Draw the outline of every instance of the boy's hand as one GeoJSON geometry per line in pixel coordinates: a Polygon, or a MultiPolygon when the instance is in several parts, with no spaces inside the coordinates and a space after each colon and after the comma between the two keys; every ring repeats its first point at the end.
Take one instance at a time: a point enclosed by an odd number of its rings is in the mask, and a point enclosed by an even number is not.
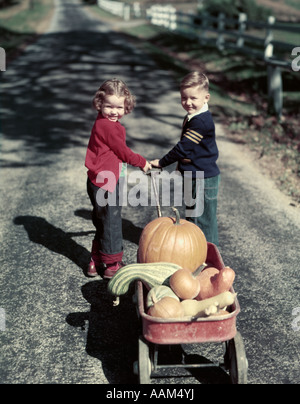
{"type": "Polygon", "coordinates": [[[153,160],[150,162],[152,166],[159,168],[161,168],[161,167],[159,163],[159,159],[154,159],[156,160],[153,160]]]}
{"type": "Polygon", "coordinates": [[[146,163],[146,164],[142,170],[142,171],[146,173],[147,171],[151,170],[152,166],[151,163],[150,164],[147,160],[146,163]]]}

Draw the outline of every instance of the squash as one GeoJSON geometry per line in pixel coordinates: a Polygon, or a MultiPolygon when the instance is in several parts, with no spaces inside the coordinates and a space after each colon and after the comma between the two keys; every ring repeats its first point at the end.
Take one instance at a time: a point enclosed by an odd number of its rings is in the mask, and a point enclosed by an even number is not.
{"type": "Polygon", "coordinates": [[[226,310],[222,309],[223,310],[218,310],[217,312],[210,314],[210,316],[217,317],[225,316],[230,314],[230,312],[226,310]]]}
{"type": "Polygon", "coordinates": [[[182,299],[193,299],[199,294],[200,290],[200,283],[196,276],[195,278],[189,270],[182,268],[177,271],[171,276],[169,281],[170,287],[177,296],[182,299]]]}
{"type": "Polygon", "coordinates": [[[235,278],[235,274],[234,270],[229,267],[225,267],[220,270],[216,268],[212,267],[206,267],[197,277],[200,284],[200,293],[196,296],[196,300],[203,300],[220,294],[226,291],[229,291],[233,284],[235,278]]]}
{"type": "Polygon", "coordinates": [[[212,306],[214,306],[218,309],[222,309],[233,304],[235,299],[236,295],[228,291],[221,294],[205,300],[199,301],[192,299],[182,300],[181,304],[184,310],[184,315],[195,318],[207,316],[208,310],[213,314],[212,306]]]}
{"type": "Polygon", "coordinates": [[[148,312],[148,315],[155,317],[167,319],[176,318],[180,318],[184,316],[184,312],[183,307],[182,307],[180,302],[171,297],[165,297],[151,307],[150,308],[148,312]]]}
{"type": "Polygon", "coordinates": [[[149,308],[162,299],[162,298],[167,297],[171,297],[178,301],[179,302],[180,300],[178,296],[174,293],[170,287],[163,285],[159,285],[154,287],[148,292],[148,293],[146,301],[146,307],[149,308]]]}
{"type": "Polygon", "coordinates": [[[136,280],[140,280],[150,289],[157,285],[161,285],[167,283],[172,274],[177,271],[181,267],[179,265],[172,263],[160,262],[155,263],[150,263],[146,264],[138,263],[128,265],[123,267],[117,271],[113,278],[109,281],[108,286],[108,290],[112,295],[117,296],[125,295],[128,291],[131,283],[136,280]]]}
{"type": "Polygon", "coordinates": [[[205,262],[207,255],[207,242],[204,234],[198,226],[184,219],[180,219],[180,215],[177,209],[173,208],[176,218],[166,217],[160,217],[148,223],[142,232],[139,242],[138,257],[138,261],[143,263],[158,262],[172,262],[177,264],[181,267],[184,267],[193,272],[201,265],[205,262]]]}

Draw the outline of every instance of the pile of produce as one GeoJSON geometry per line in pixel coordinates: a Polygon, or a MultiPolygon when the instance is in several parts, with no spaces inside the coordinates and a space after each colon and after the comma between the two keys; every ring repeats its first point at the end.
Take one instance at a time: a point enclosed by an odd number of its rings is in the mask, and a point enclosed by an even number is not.
{"type": "Polygon", "coordinates": [[[148,294],[146,304],[150,316],[161,318],[172,318],[191,317],[195,319],[199,317],[218,316],[229,314],[226,308],[234,304],[235,296],[230,290],[234,282],[235,274],[231,268],[227,267],[220,270],[211,267],[207,267],[202,270],[199,275],[195,275],[187,269],[182,268],[176,271],[169,279],[169,286],[157,286],[151,289],[148,294]]]}
{"type": "Polygon", "coordinates": [[[235,295],[230,291],[235,278],[235,273],[231,268],[227,267],[220,269],[206,266],[205,262],[207,257],[207,242],[203,233],[196,225],[180,218],[178,211],[174,209],[176,218],[160,217],[151,222],[144,228],[139,242],[138,263],[128,265],[120,269],[110,281],[107,287],[110,293],[118,297],[128,292],[130,284],[134,281],[141,280],[149,291],[145,304],[147,312],[150,316],[161,318],[175,318],[190,317],[194,318],[230,314],[225,309],[234,303],[235,295]]]}
{"type": "Polygon", "coordinates": [[[154,317],[163,318],[173,318],[190,317],[194,318],[230,314],[224,309],[234,303],[235,295],[229,291],[234,283],[235,273],[231,268],[227,267],[220,270],[210,267],[206,267],[197,276],[187,269],[181,268],[176,264],[170,263],[160,262],[158,263],[141,263],[131,264],[121,268],[111,280],[108,285],[109,292],[115,296],[120,296],[127,293],[132,282],[140,280],[146,285],[149,290],[146,301],[146,309],[148,314],[154,317]]]}

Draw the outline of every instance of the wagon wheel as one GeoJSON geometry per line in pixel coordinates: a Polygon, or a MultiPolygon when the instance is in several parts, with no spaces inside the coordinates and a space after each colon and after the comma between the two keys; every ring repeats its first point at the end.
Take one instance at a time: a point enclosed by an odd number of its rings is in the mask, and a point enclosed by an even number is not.
{"type": "Polygon", "coordinates": [[[232,340],[226,342],[226,350],[224,358],[226,367],[229,371],[230,378],[232,384],[247,384],[247,380],[248,362],[246,356],[243,340],[240,333],[238,331],[236,335],[232,340]]]}
{"type": "Polygon", "coordinates": [[[148,345],[142,337],[139,337],[138,344],[139,355],[138,362],[138,369],[139,383],[142,384],[150,384],[150,380],[151,370],[152,366],[149,354],[150,354],[149,346],[148,345]]]}

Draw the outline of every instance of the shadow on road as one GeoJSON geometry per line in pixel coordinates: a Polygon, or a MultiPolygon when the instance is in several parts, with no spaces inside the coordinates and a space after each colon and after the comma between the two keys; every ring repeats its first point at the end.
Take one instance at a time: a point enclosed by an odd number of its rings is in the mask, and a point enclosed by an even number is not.
{"type": "Polygon", "coordinates": [[[88,301],[91,306],[90,311],[85,313],[79,312],[75,313],[71,313],[66,317],[66,321],[69,325],[83,329],[88,328],[86,344],[86,352],[91,356],[100,360],[104,374],[110,384],[135,384],[137,380],[133,373],[133,363],[137,358],[137,343],[139,326],[134,305],[133,305],[130,294],[121,298],[121,303],[118,307],[113,307],[113,297],[107,293],[107,281],[102,280],[90,282],[82,286],[82,293],[84,298],[88,301]]]}
{"type": "MultiPolygon", "coordinates": [[[[42,245],[51,251],[66,257],[76,264],[83,272],[86,276],[87,267],[90,257],[90,252],[71,238],[74,237],[87,236],[94,233],[94,230],[79,232],[66,232],[61,229],[56,227],[43,218],[35,216],[16,216],[13,221],[15,225],[23,225],[29,237],[30,241],[42,245]]],[[[138,245],[142,228],[136,226],[127,219],[123,219],[123,238],[138,245]]],[[[91,214],[88,210],[83,209],[75,210],[75,215],[89,219],[91,214]]]]}
{"type": "MultiPolygon", "coordinates": [[[[46,166],[55,161],[55,156],[65,149],[80,147],[86,147],[96,113],[92,108],[92,99],[100,84],[108,78],[118,77],[128,82],[129,87],[136,96],[138,102],[135,111],[135,118],[154,119],[164,125],[176,126],[173,121],[176,116],[165,115],[163,109],[157,110],[161,95],[170,90],[170,81],[166,79],[169,73],[155,70],[155,81],[153,75],[155,64],[139,51],[114,32],[103,32],[88,30],[45,34],[16,61],[8,67],[2,84],[1,105],[4,110],[1,125],[4,139],[18,142],[20,148],[5,150],[1,152],[2,167],[46,166]],[[24,157],[22,161],[17,161],[16,156],[21,152],[27,152],[34,155],[34,160],[24,157]]],[[[128,137],[128,146],[142,142],[141,147],[145,144],[170,144],[170,140],[163,132],[159,137],[159,141],[145,130],[142,137],[139,130],[132,138],[128,137]]]]}
{"type": "MultiPolygon", "coordinates": [[[[116,77],[125,80],[137,98],[137,106],[126,122],[128,145],[137,152],[151,154],[160,146],[168,147],[174,144],[169,134],[176,130],[175,136],[180,136],[176,121],[179,117],[173,109],[169,114],[169,95],[172,91],[169,71],[158,69],[153,62],[119,35],[103,26],[103,30],[94,29],[91,22],[83,18],[80,23],[66,15],[69,26],[65,28],[62,23],[60,31],[44,35],[21,56],[8,66],[1,88],[1,108],[3,112],[1,119],[2,143],[6,145],[1,152],[2,167],[24,169],[24,175],[33,175],[33,169],[25,170],[29,167],[46,167],[47,177],[42,180],[37,169],[34,174],[47,189],[48,196],[53,191],[52,182],[47,182],[48,177],[59,187],[62,181],[56,181],[56,175],[61,175],[65,167],[84,165],[84,154],[96,114],[91,104],[95,92],[104,80],[116,77]],[[59,168],[54,173],[47,169],[52,165],[59,168]]],[[[105,376],[110,383],[135,383],[131,365],[137,357],[137,318],[130,294],[123,298],[119,307],[112,307],[112,297],[107,294],[107,283],[103,280],[92,280],[81,287],[82,295],[90,305],[90,312],[69,313],[66,318],[67,323],[75,327],[88,327],[86,346],[87,354],[100,360],[105,376]]],[[[31,215],[27,213],[25,205],[25,214],[14,217],[13,224],[24,227],[30,241],[67,258],[81,269],[85,276],[91,252],[75,241],[73,237],[88,236],[94,233],[92,223],[89,231],[67,232],[53,225],[38,213],[31,215]]],[[[123,238],[137,245],[142,229],[129,220],[123,219],[123,238]]],[[[90,212],[79,208],[74,214],[88,220],[90,212]]]]}
{"type": "Polygon", "coordinates": [[[71,238],[75,236],[86,236],[93,231],[70,233],[66,232],[61,229],[54,226],[41,217],[31,216],[19,216],[14,218],[14,225],[23,225],[29,237],[30,241],[42,245],[51,251],[64,256],[71,260],[73,262],[85,272],[86,271],[86,267],[90,257],[90,253],[82,246],[71,238]]]}
{"type": "MultiPolygon", "coordinates": [[[[86,352],[91,356],[100,360],[104,374],[110,384],[135,384],[139,381],[133,372],[133,364],[138,358],[138,338],[142,331],[136,312],[136,308],[131,298],[134,292],[134,285],[131,286],[129,292],[121,297],[119,306],[113,308],[113,297],[107,292],[107,280],[100,281],[96,280],[83,285],[81,289],[83,296],[90,305],[90,312],[75,312],[67,315],[66,322],[73,327],[87,330],[86,352]]],[[[167,382],[176,377],[179,384],[183,380],[187,380],[193,383],[193,379],[202,384],[229,384],[229,377],[225,371],[220,368],[202,369],[177,369],[176,364],[180,363],[180,359],[183,353],[186,364],[213,364],[210,360],[200,354],[192,354],[184,351],[188,346],[169,346],[159,345],[159,364],[175,365],[175,369],[158,370],[153,375],[154,384],[156,379],[167,382]]],[[[201,351],[201,344],[195,344],[196,349],[201,351]]]]}

